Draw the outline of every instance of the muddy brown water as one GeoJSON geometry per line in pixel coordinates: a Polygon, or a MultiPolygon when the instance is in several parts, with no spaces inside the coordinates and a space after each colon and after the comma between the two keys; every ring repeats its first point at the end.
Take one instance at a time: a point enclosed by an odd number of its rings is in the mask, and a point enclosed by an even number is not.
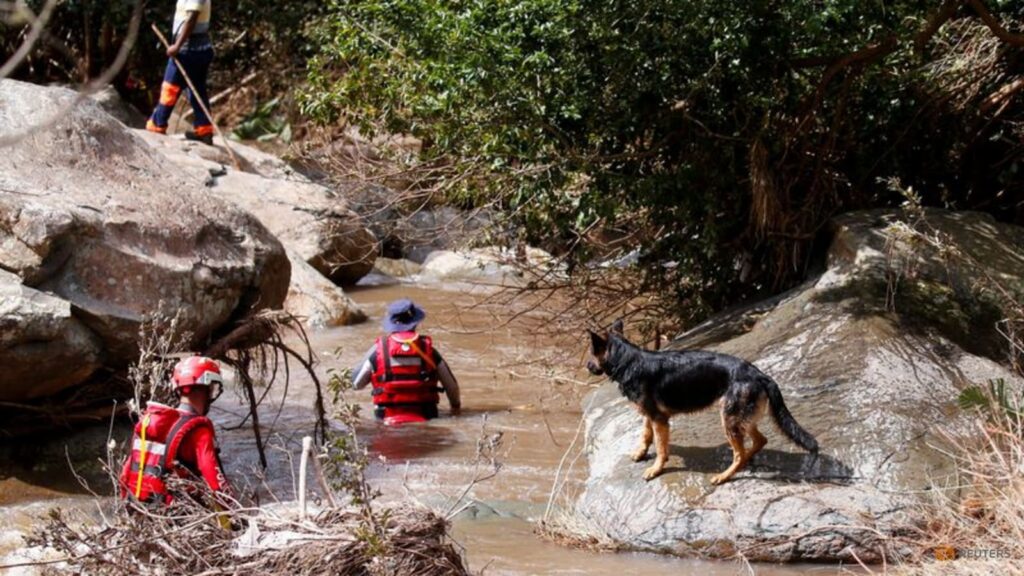
{"type": "MultiPolygon", "coordinates": [[[[387,303],[402,296],[412,298],[429,312],[421,330],[432,335],[460,382],[464,414],[450,418],[443,399],[440,418],[429,423],[390,428],[373,421],[369,390],[353,393],[363,415],[357,431],[372,457],[368,477],[385,502],[409,498],[454,514],[453,537],[463,547],[472,570],[489,574],[696,574],[721,575],[748,572],[737,563],[703,561],[640,553],[609,553],[570,548],[537,537],[534,527],[547,508],[556,474],[569,478],[555,502],[568,501],[585,476],[586,458],[572,458],[571,445],[581,442],[582,397],[599,382],[585,377],[582,369],[584,339],[542,335],[540,328],[549,325],[543,308],[534,311],[495,302],[489,291],[465,285],[434,286],[376,283],[351,289],[350,294],[372,319],[362,325],[312,332],[309,337],[324,370],[354,367],[380,332],[380,320],[387,303]],[[479,450],[481,445],[498,447],[493,452],[479,450]],[[523,315],[513,322],[504,322],[518,312],[523,315]]],[[[303,436],[311,432],[313,388],[309,381],[294,374],[284,403],[277,387],[261,410],[261,428],[267,436],[269,468],[261,475],[251,428],[240,426],[244,409],[240,399],[227,394],[211,410],[230,478],[246,492],[259,492],[261,500],[293,500],[297,463],[292,459],[303,436]]],[[[87,509],[95,506],[73,480],[61,458],[51,458],[26,466],[19,474],[0,470],[0,530],[25,529],[51,503],[87,509]]],[[[846,570],[835,565],[753,565],[757,574],[833,574],[846,570]]],[[[101,447],[107,430],[96,430],[97,441],[80,444],[101,447]]],[[[0,555],[8,551],[0,538],[0,555]]],[[[123,426],[115,435],[127,433],[123,426]]]]}

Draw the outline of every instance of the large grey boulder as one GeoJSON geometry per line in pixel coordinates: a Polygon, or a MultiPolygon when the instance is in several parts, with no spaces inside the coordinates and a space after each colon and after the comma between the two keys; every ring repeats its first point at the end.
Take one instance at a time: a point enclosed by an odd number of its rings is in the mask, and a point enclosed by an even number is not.
{"type": "Polygon", "coordinates": [[[388,237],[400,246],[406,257],[413,261],[423,263],[433,251],[463,249],[470,239],[478,241],[487,231],[492,219],[489,213],[481,210],[465,211],[448,206],[438,206],[416,210],[407,216],[389,222],[385,220],[375,222],[375,227],[387,230],[388,237]]]}
{"type": "Polygon", "coordinates": [[[242,164],[242,170],[235,170],[225,149],[185,141],[179,138],[138,131],[139,135],[195,182],[202,182],[212,194],[240,207],[254,215],[288,248],[336,284],[353,284],[372,270],[378,250],[376,237],[341,196],[295,172],[282,161],[252,148],[236,143],[231,144],[242,164]]]}
{"type": "Polygon", "coordinates": [[[353,284],[372,270],[377,251],[376,238],[353,211],[349,210],[343,199],[335,197],[327,188],[314,183],[279,181],[236,171],[231,171],[217,179],[211,189],[214,194],[246,209],[262,221],[287,247],[336,284],[353,284]]]}
{"type": "Polygon", "coordinates": [[[748,560],[793,561],[877,560],[905,553],[886,538],[913,528],[916,495],[948,480],[954,466],[936,447],[943,445],[938,430],[964,422],[955,400],[965,387],[999,378],[1018,387],[1024,383],[996,361],[1004,359],[1005,347],[983,349],[975,344],[994,333],[985,287],[976,281],[984,273],[1024,291],[1024,231],[979,214],[927,211],[927,219],[935,229],[946,231],[959,249],[979,265],[958,269],[905,235],[896,212],[855,213],[837,219],[826,272],[779,298],[714,318],[677,339],[672,347],[713,349],[751,360],[779,383],[791,412],[821,443],[818,459],[801,451],[768,425],[769,446],[731,481],[716,487],[709,483],[710,476],[726,468],[731,458],[716,410],[674,418],[668,473],[647,483],[640,476],[648,463],[632,463],[628,456],[639,441],[640,417],[610,383],[587,399],[586,430],[590,475],[574,510],[575,522],[586,534],[635,548],[687,555],[731,557],[740,552],[748,560]],[[893,284],[896,269],[903,280],[893,284]]]}
{"type": "Polygon", "coordinates": [[[123,100],[114,87],[109,85],[103,89],[89,96],[94,101],[109,114],[127,126],[134,128],[142,128],[146,125],[147,117],[127,102],[123,100]]]}
{"type": "Polygon", "coordinates": [[[191,332],[197,345],[231,320],[255,308],[280,308],[289,288],[290,266],[283,247],[255,217],[210,194],[178,171],[132,132],[89,99],[68,110],[77,95],[68,90],[0,80],[0,134],[11,135],[59,115],[59,121],[0,151],[0,267],[17,275],[25,286],[49,293],[70,303],[72,315],[100,339],[105,366],[121,367],[136,357],[139,322],[162,304],[169,312],[180,312],[182,327],[191,332]]]}
{"type": "Polygon", "coordinates": [[[300,257],[288,251],[292,265],[292,276],[287,299],[284,304],[284,309],[291,314],[302,319],[308,327],[321,328],[355,324],[366,320],[366,315],[352,299],[348,297],[342,289],[332,283],[300,257]]]}
{"type": "Polygon", "coordinates": [[[22,285],[20,277],[0,269],[0,367],[0,402],[20,402],[51,395],[85,380],[101,366],[102,354],[101,342],[84,324],[72,315],[71,306],[67,301],[22,285]]]}
{"type": "Polygon", "coordinates": [[[493,246],[460,251],[438,250],[430,253],[420,267],[418,277],[423,280],[448,282],[453,281],[482,284],[510,286],[522,286],[529,282],[535,274],[563,274],[562,268],[552,255],[538,248],[526,247],[518,254],[514,251],[493,246]]]}
{"type": "MultiPolygon", "coordinates": [[[[233,167],[233,160],[220,136],[214,138],[215,146],[208,146],[198,142],[185,140],[181,134],[168,136],[137,129],[136,134],[145,140],[150,146],[169,159],[180,168],[195,175],[206,177],[211,169],[218,170],[222,167],[233,167]]],[[[241,167],[241,171],[271,179],[309,182],[310,180],[295,170],[283,159],[248,145],[232,141],[230,145],[241,167]]]]}

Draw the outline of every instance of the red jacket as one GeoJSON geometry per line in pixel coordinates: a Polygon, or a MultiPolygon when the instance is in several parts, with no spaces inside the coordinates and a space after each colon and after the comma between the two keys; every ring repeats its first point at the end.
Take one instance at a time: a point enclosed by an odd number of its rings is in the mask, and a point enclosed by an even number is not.
{"type": "Polygon", "coordinates": [[[131,454],[124,464],[120,479],[122,498],[130,494],[142,501],[162,500],[167,504],[173,499],[164,483],[171,473],[181,477],[201,477],[213,492],[231,493],[218,460],[213,426],[210,420],[191,411],[187,405],[176,409],[151,401],[134,431],[131,454]]]}
{"type": "Polygon", "coordinates": [[[395,332],[376,340],[376,366],[371,378],[373,386],[373,400],[375,404],[384,405],[431,404],[435,405],[439,402],[437,361],[435,357],[432,339],[428,336],[420,335],[415,332],[395,332]]]}

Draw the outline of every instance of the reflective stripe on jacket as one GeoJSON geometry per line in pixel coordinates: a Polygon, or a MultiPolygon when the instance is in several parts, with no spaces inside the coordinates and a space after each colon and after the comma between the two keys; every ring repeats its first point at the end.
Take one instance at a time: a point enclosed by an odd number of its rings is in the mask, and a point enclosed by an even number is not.
{"type": "Polygon", "coordinates": [[[124,465],[120,479],[122,497],[131,496],[141,501],[170,503],[172,497],[167,488],[166,482],[170,473],[185,477],[196,474],[201,475],[213,491],[226,490],[226,484],[215,453],[213,424],[209,419],[185,410],[172,408],[158,403],[149,403],[139,423],[135,426],[131,453],[124,465]]]}

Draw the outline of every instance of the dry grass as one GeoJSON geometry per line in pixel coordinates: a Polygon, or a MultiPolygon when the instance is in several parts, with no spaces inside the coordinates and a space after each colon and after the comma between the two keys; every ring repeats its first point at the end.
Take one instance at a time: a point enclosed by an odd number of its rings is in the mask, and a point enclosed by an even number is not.
{"type": "MultiPolygon", "coordinates": [[[[1012,383],[1001,383],[973,389],[974,402],[968,402],[967,390],[959,399],[964,408],[973,412],[968,425],[939,431],[946,455],[955,463],[956,474],[942,485],[933,486],[920,511],[923,523],[918,530],[912,547],[917,553],[897,569],[900,573],[958,575],[1024,574],[1024,391],[1012,383]]],[[[972,290],[991,294],[1004,316],[995,326],[1006,342],[1006,364],[1017,374],[1024,373],[1024,330],[1024,306],[1013,289],[960,249],[953,240],[930,225],[914,192],[906,190],[909,224],[901,227],[902,239],[912,240],[919,250],[931,251],[949,265],[968,271],[974,283],[972,290]]]]}
{"type": "Polygon", "coordinates": [[[1024,574],[1024,447],[1024,417],[1019,410],[1020,400],[1008,407],[991,398],[990,405],[980,411],[977,418],[968,429],[944,434],[949,445],[957,448],[948,455],[956,461],[958,471],[948,486],[935,486],[925,506],[926,525],[921,528],[917,540],[918,556],[912,559],[914,566],[903,570],[909,574],[1024,574]]]}
{"type": "MultiPolygon", "coordinates": [[[[606,534],[584,514],[577,511],[577,503],[584,487],[581,479],[577,478],[580,461],[586,455],[585,432],[586,418],[582,417],[580,421],[573,439],[566,449],[556,471],[545,512],[535,527],[535,533],[544,539],[566,547],[605,552],[620,551],[628,548],[606,534]]],[[[589,412],[595,396],[590,396],[583,413],[589,412]]]]}

